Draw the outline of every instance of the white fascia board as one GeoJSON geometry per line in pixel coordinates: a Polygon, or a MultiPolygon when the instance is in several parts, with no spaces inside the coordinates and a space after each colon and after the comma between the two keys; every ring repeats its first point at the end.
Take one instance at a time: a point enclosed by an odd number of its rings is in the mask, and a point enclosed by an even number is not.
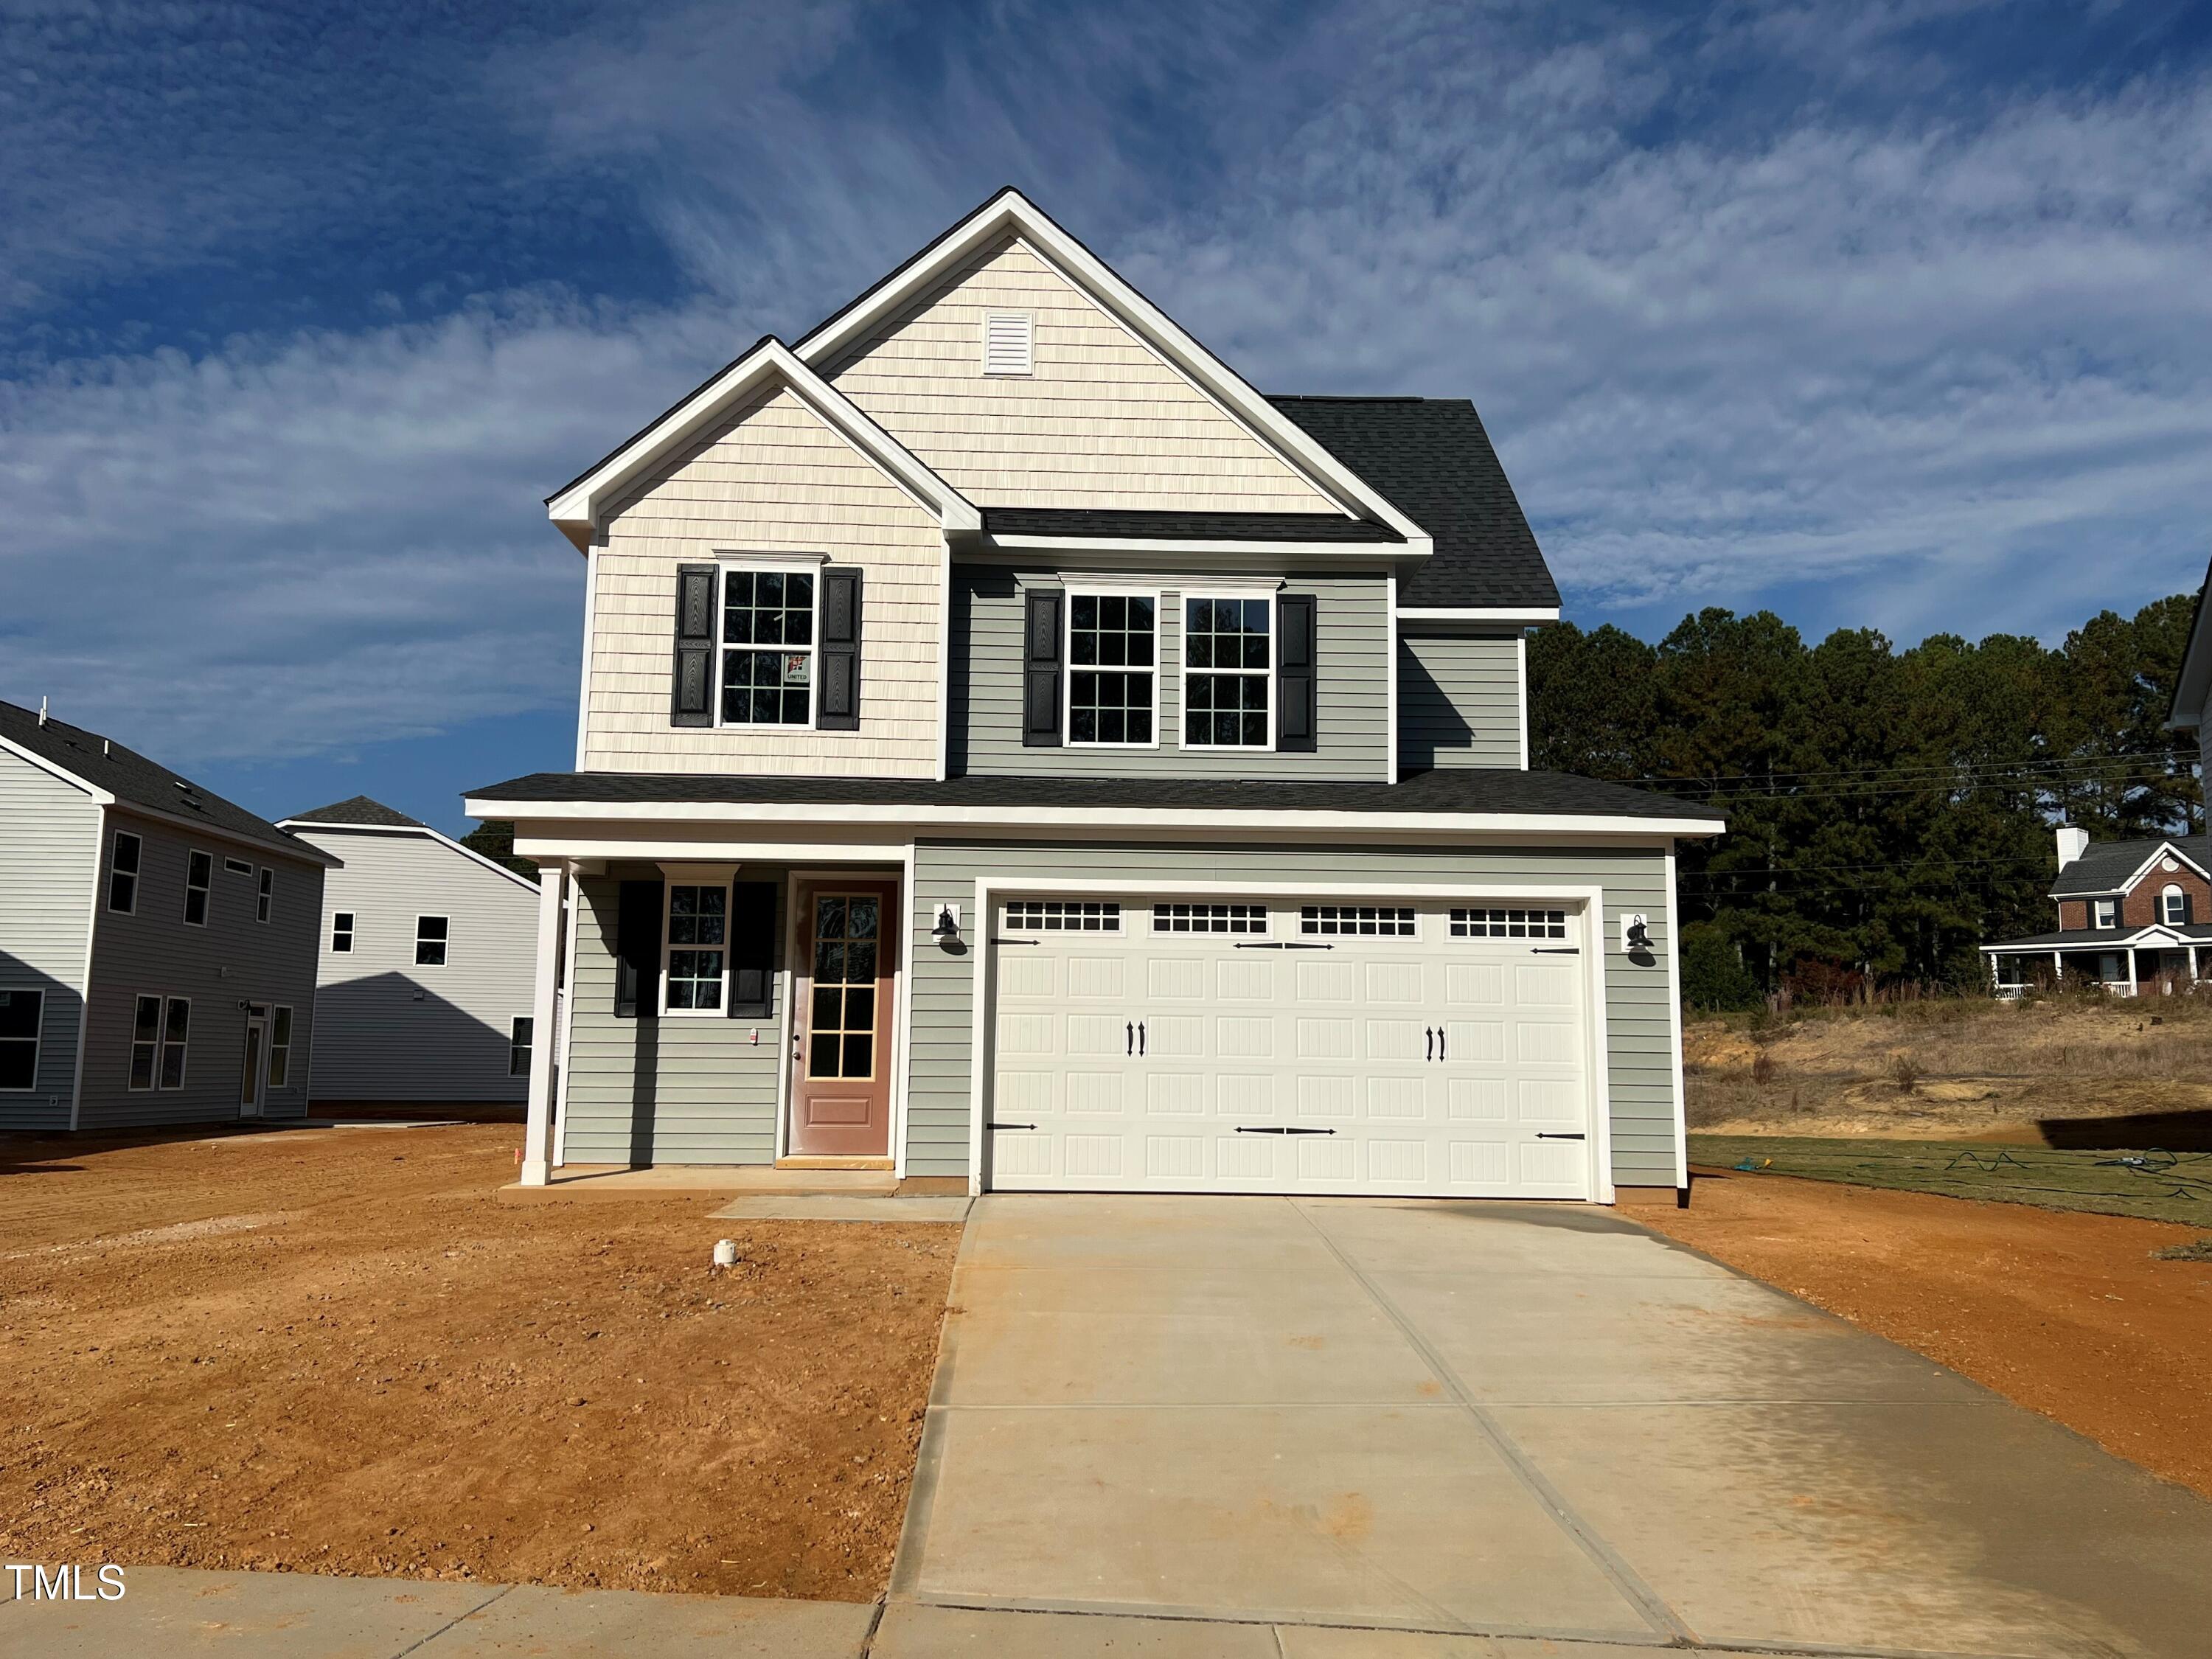
{"type": "Polygon", "coordinates": [[[787,388],[836,432],[936,518],[947,532],[975,532],[981,528],[981,511],[779,342],[765,340],[658,423],[548,502],[548,516],[556,525],[594,529],[605,502],[653,464],[692,439],[739,403],[774,383],[787,388]]]}
{"type": "Polygon", "coordinates": [[[1724,832],[1725,822],[1717,819],[1516,813],[1386,812],[1235,809],[930,806],[886,804],[627,803],[520,801],[471,798],[464,803],[468,814],[533,823],[609,822],[820,824],[884,823],[911,830],[927,826],[1069,830],[1285,830],[1304,834],[1396,836],[1407,833],[1565,836],[1698,836],[1724,832]]]}
{"type": "Polygon", "coordinates": [[[1561,619],[1559,608],[1522,607],[1400,607],[1395,613],[1401,622],[1481,623],[1527,627],[1556,623],[1561,619]]]}
{"type": "Polygon", "coordinates": [[[289,819],[279,822],[277,828],[290,830],[305,839],[321,830],[338,835],[363,834],[420,837],[437,843],[533,894],[538,890],[539,884],[427,825],[413,826],[329,823],[313,820],[289,819]]]}
{"type": "Polygon", "coordinates": [[[115,796],[68,769],[16,743],[0,737],[0,750],[12,754],[40,770],[86,793],[94,803],[104,806],[117,804],[115,796]]]}
{"type": "Polygon", "coordinates": [[[1350,503],[1429,550],[1426,533],[1024,197],[1011,189],[994,198],[895,277],[798,342],[796,354],[811,365],[829,362],[990,242],[1006,234],[1017,234],[1127,328],[1340,502],[1350,503]]]}
{"type": "Polygon", "coordinates": [[[1079,556],[1085,553],[1156,555],[1247,556],[1272,558],[1307,558],[1339,565],[1347,559],[1391,562],[1412,556],[1426,556],[1433,550],[1431,538],[1418,532],[1403,543],[1345,543],[1341,542],[1085,538],[1024,535],[992,535],[986,545],[1007,551],[1045,551],[1079,556]]]}
{"type": "Polygon", "coordinates": [[[2160,842],[2138,867],[2123,884],[2119,890],[2123,893],[2130,892],[2149,874],[2153,873],[2154,867],[2162,857],[2172,857],[2209,881],[2212,881],[2212,875],[2194,860],[2168,842],[2160,842]]]}

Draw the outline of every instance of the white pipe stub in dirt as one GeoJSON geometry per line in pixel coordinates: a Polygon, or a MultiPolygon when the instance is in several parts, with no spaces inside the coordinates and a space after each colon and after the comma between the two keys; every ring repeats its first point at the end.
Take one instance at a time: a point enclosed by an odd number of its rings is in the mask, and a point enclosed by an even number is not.
{"type": "Polygon", "coordinates": [[[738,1258],[737,1245],[733,1240],[724,1239],[717,1242],[713,1248],[713,1265],[716,1267],[727,1267],[734,1266],[738,1258]]]}

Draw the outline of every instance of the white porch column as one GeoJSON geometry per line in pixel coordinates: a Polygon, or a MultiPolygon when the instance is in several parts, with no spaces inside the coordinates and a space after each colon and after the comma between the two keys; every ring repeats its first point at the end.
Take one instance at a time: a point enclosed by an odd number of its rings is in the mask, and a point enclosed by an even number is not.
{"type": "Polygon", "coordinates": [[[559,1054],[560,971],[563,956],[562,923],[568,872],[565,861],[550,860],[539,866],[540,895],[526,1130],[520,1185],[547,1185],[551,1166],[556,1077],[559,1054]]]}

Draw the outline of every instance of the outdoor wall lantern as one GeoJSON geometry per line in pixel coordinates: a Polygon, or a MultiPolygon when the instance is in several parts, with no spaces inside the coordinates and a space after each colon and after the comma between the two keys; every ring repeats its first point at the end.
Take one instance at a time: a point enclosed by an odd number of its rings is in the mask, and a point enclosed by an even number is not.
{"type": "Polygon", "coordinates": [[[931,937],[941,946],[950,948],[961,943],[961,932],[958,907],[952,903],[945,903],[939,906],[931,937]]]}

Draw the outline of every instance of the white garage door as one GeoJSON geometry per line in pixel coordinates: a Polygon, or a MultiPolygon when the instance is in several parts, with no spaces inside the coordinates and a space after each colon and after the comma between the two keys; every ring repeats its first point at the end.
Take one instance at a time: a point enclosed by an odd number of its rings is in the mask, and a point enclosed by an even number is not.
{"type": "Polygon", "coordinates": [[[1273,899],[1206,902],[1137,896],[1116,899],[1042,896],[1000,901],[991,922],[996,973],[986,1180],[996,1190],[1136,1190],[1586,1198],[1592,1194],[1589,1030],[1583,917],[1576,908],[1480,899],[1401,904],[1273,899]]]}

